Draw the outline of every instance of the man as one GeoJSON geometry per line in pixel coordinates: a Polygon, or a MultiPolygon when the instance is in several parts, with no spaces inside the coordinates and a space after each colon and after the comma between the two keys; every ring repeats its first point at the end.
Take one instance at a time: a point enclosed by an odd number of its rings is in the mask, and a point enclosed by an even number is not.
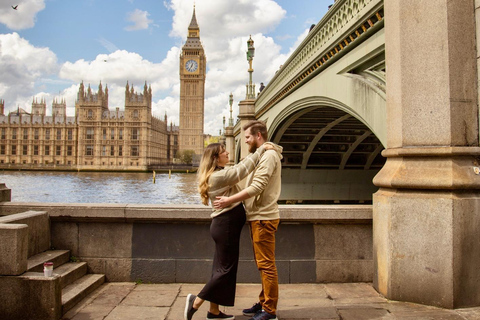
{"type": "MultiPolygon", "coordinates": [[[[250,308],[243,310],[244,315],[253,316],[250,320],[277,320],[276,314],[278,299],[278,275],[275,260],[275,234],[279,224],[279,211],[277,202],[279,198],[281,189],[281,157],[282,147],[275,145],[277,149],[265,151],[256,168],[246,179],[246,189],[230,197],[219,197],[214,203],[214,207],[222,208],[234,202],[244,200],[247,222],[250,226],[251,236],[256,264],[261,276],[262,288],[259,297],[259,301],[250,308]]],[[[246,142],[249,147],[249,152],[253,152],[264,143],[268,143],[267,129],[265,124],[260,121],[252,121],[243,126],[246,142]]]]}

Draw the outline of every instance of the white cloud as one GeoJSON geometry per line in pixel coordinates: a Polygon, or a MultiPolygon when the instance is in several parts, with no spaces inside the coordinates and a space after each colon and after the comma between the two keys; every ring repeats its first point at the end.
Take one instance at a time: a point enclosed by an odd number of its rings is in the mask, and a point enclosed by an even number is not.
{"type": "Polygon", "coordinates": [[[58,69],[56,55],[47,48],[40,48],[32,46],[29,42],[22,38],[16,33],[10,34],[0,34],[0,75],[0,97],[6,101],[14,102],[14,105],[6,106],[6,109],[10,108],[12,109],[19,105],[25,108],[25,101],[30,100],[34,92],[35,81],[54,75],[58,69]]]}
{"type": "Polygon", "coordinates": [[[147,18],[150,14],[146,11],[144,11],[137,9],[135,9],[135,11],[127,13],[127,21],[129,21],[133,23],[134,24],[126,27],[125,26],[125,30],[130,31],[141,30],[148,29],[149,25],[154,21],[147,18]]]}
{"type": "MultiPolygon", "coordinates": [[[[196,15],[200,30],[200,35],[207,59],[207,72],[205,90],[205,133],[216,135],[223,126],[223,116],[229,119],[229,93],[234,94],[233,114],[235,123],[238,112],[238,102],[245,98],[245,85],[248,81],[248,63],[246,59],[247,40],[250,34],[255,42],[256,53],[253,65],[254,70],[253,79],[258,88],[260,82],[268,83],[289,55],[282,55],[280,46],[270,37],[265,37],[265,33],[275,28],[285,16],[285,10],[271,0],[244,0],[240,1],[210,0],[197,5],[196,15]]],[[[153,96],[152,107],[153,114],[162,120],[166,112],[169,122],[179,125],[179,94],[180,90],[179,71],[179,59],[182,44],[180,40],[176,46],[171,47],[163,61],[159,63],[150,62],[137,53],[119,50],[112,42],[100,37],[99,42],[111,52],[107,54],[98,54],[93,61],[81,60],[67,62],[57,67],[55,55],[49,49],[29,47],[31,51],[41,52],[45,57],[22,56],[23,64],[13,64],[14,71],[7,70],[13,66],[7,59],[16,59],[0,55],[0,72],[20,79],[4,81],[0,78],[0,97],[9,100],[4,93],[13,89],[15,83],[22,83],[14,89],[21,97],[30,97],[23,102],[30,104],[34,86],[43,83],[42,91],[46,91],[51,84],[46,79],[46,74],[52,70],[59,70],[57,74],[60,84],[63,80],[68,87],[59,93],[67,100],[67,114],[73,115],[78,85],[82,81],[96,92],[101,81],[104,88],[108,85],[109,93],[109,106],[111,110],[124,107],[125,87],[127,81],[134,85],[137,92],[142,92],[145,81],[152,87],[153,96]],[[42,63],[48,59],[47,52],[54,57],[54,63],[42,63]],[[19,89],[26,92],[19,94],[19,89]]],[[[192,17],[193,1],[173,0],[163,4],[175,12],[170,36],[185,40],[187,35],[187,29],[192,17]]],[[[139,14],[130,20],[134,23],[131,30],[138,26],[137,30],[147,28],[153,22],[148,19],[148,12],[137,10],[139,14]]],[[[25,41],[16,34],[18,44],[25,41]]],[[[48,99],[58,96],[51,93],[48,99]]]]}
{"type": "MultiPolygon", "coordinates": [[[[243,36],[260,32],[264,33],[274,29],[286,15],[286,11],[280,7],[277,3],[271,0],[248,0],[238,1],[211,0],[203,2],[196,6],[196,15],[201,33],[201,38],[205,40],[209,38],[222,38],[243,36]]],[[[168,5],[169,8],[175,11],[172,28],[171,35],[185,39],[187,35],[186,30],[191,20],[193,10],[191,2],[179,0],[172,0],[168,5]]]]}
{"type": "Polygon", "coordinates": [[[41,11],[45,8],[45,0],[27,0],[19,1],[16,3],[13,1],[4,1],[6,0],[0,2],[0,23],[5,24],[9,29],[14,30],[21,30],[31,28],[35,25],[37,13],[41,11]],[[18,5],[16,10],[13,9],[12,6],[18,5]]]}
{"type": "Polygon", "coordinates": [[[158,79],[162,74],[160,65],[151,62],[142,58],[139,54],[125,51],[126,50],[118,50],[110,54],[101,54],[97,55],[96,59],[92,61],[86,61],[82,59],[75,62],[67,62],[62,65],[59,74],[60,78],[67,79],[77,82],[83,81],[88,82],[97,83],[102,80],[105,83],[111,83],[124,86],[127,80],[131,83],[143,83],[146,81],[151,82],[158,79]]]}

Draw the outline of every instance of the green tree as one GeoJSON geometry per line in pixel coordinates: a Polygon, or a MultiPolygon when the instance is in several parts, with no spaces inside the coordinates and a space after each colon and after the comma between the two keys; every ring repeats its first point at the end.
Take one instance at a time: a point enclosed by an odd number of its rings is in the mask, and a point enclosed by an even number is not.
{"type": "Polygon", "coordinates": [[[180,161],[188,165],[191,165],[193,162],[193,158],[195,154],[194,150],[179,150],[176,155],[176,158],[180,159],[180,161]]]}
{"type": "Polygon", "coordinates": [[[206,140],[205,138],[204,145],[205,147],[212,143],[218,143],[220,140],[220,136],[209,136],[209,138],[208,136],[206,140]]]}

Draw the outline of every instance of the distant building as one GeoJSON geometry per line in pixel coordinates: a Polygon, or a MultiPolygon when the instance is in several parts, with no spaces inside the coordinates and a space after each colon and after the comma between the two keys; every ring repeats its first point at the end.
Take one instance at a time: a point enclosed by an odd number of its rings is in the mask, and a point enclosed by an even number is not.
{"type": "Polygon", "coordinates": [[[181,151],[188,150],[193,150],[197,156],[193,161],[198,163],[204,149],[204,138],[203,134],[204,124],[204,100],[206,69],[206,57],[200,39],[200,31],[197,22],[194,8],[192,18],[188,30],[188,34],[186,42],[182,48],[182,52],[180,56],[180,108],[179,147],[181,151]]]}
{"type": "Polygon", "coordinates": [[[66,116],[66,100],[52,102],[52,115],[46,115],[46,101],[33,99],[31,113],[19,108],[5,116],[4,111],[4,101],[0,99],[0,168],[25,169],[112,170],[147,170],[177,163],[175,158],[178,151],[193,150],[196,154],[194,164],[198,162],[204,148],[204,100],[206,69],[206,57],[200,39],[200,35],[194,8],[192,19],[188,28],[188,35],[180,57],[180,125],[167,124],[167,116],[162,120],[152,116],[152,89],[145,84],[143,93],[135,93],[133,87],[126,83],[124,111],[108,109],[108,87],[104,91],[101,82],[97,92],[80,84],[75,107],[75,116],[66,116]]]}
{"type": "Polygon", "coordinates": [[[152,100],[151,88],[145,84],[143,94],[137,94],[127,81],[125,93],[125,109],[112,111],[108,107],[108,87],[103,90],[101,82],[96,93],[92,92],[90,85],[86,90],[83,83],[80,84],[75,107],[75,116],[66,117],[66,104],[64,100],[59,102],[55,99],[52,105],[52,116],[46,116],[46,100],[32,101],[32,113],[19,109],[4,116],[4,101],[0,101],[0,168],[65,169],[88,170],[146,170],[156,166],[167,165],[173,162],[173,157],[178,146],[178,129],[167,125],[167,116],[163,121],[152,116],[151,104],[152,100]]]}

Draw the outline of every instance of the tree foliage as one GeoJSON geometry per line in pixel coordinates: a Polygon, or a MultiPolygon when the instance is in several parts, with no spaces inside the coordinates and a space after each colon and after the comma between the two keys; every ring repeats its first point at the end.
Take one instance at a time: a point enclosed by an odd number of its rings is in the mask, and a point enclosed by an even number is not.
{"type": "Polygon", "coordinates": [[[176,159],[177,158],[183,163],[190,165],[193,163],[193,159],[195,154],[194,150],[179,150],[176,155],[176,159]]]}

